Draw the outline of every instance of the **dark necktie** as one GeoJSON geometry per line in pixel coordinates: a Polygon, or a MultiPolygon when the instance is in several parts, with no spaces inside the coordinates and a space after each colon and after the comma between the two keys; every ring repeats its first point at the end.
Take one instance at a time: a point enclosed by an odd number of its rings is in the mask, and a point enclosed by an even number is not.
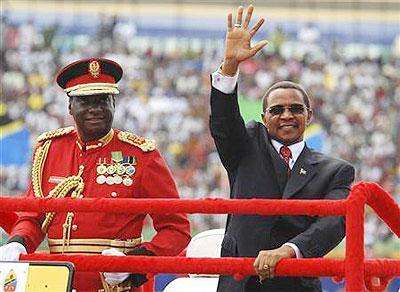
{"type": "Polygon", "coordinates": [[[289,160],[292,156],[292,154],[290,148],[286,146],[282,146],[280,149],[280,153],[286,162],[288,175],[290,175],[290,170],[291,172],[289,165],[289,160]]]}

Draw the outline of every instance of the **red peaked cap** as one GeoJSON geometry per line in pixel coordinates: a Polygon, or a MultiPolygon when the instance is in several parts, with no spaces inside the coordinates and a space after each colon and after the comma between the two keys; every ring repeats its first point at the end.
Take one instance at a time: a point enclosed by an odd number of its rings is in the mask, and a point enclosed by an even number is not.
{"type": "Polygon", "coordinates": [[[91,58],[87,59],[79,60],[68,65],[61,70],[57,75],[56,80],[59,86],[70,96],[82,96],[98,94],[119,94],[117,83],[122,78],[123,70],[119,64],[111,60],[103,58],[91,58]]]}

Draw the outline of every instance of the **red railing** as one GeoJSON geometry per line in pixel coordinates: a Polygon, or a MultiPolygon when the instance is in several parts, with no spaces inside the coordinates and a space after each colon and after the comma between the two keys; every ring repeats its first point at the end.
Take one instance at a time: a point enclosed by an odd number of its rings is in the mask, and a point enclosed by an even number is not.
{"type": "MultiPolygon", "coordinates": [[[[372,291],[382,291],[393,277],[400,276],[400,260],[380,259],[366,260],[364,256],[364,207],[367,203],[398,237],[400,237],[400,209],[391,196],[375,183],[361,182],[354,186],[347,200],[262,200],[258,199],[242,200],[209,199],[191,200],[141,199],[79,199],[78,203],[76,199],[34,199],[1,197],[0,202],[0,210],[37,211],[57,211],[129,213],[165,213],[165,209],[170,213],[234,214],[283,215],[320,215],[324,216],[341,215],[346,215],[346,256],[345,260],[320,259],[285,259],[278,264],[276,270],[276,276],[333,276],[338,279],[346,277],[346,291],[364,291],[365,287],[372,291]],[[380,278],[379,285],[373,285],[373,277],[380,278]]],[[[148,257],[144,256],[126,257],[118,257],[94,255],[69,256],[59,255],[32,254],[20,256],[22,260],[51,260],[73,262],[77,271],[136,272],[145,272],[152,275],[159,273],[198,274],[224,274],[233,275],[237,278],[255,274],[253,267],[254,258],[194,258],[172,257],[148,257]]]]}

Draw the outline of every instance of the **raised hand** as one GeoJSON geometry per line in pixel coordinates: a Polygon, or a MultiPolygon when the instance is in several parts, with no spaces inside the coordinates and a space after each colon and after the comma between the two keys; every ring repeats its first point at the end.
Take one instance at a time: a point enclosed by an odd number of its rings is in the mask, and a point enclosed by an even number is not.
{"type": "Polygon", "coordinates": [[[251,47],[251,39],[262,25],[264,22],[263,18],[259,19],[257,23],[248,31],[247,31],[252,15],[254,8],[252,5],[248,5],[245,19],[242,25],[242,19],[244,8],[240,5],[237,12],[236,21],[234,25],[232,23],[232,13],[229,13],[227,19],[227,30],[225,44],[224,62],[222,68],[222,75],[234,76],[237,71],[239,64],[253,56],[265,46],[268,42],[265,40],[258,42],[255,46],[251,47]]]}

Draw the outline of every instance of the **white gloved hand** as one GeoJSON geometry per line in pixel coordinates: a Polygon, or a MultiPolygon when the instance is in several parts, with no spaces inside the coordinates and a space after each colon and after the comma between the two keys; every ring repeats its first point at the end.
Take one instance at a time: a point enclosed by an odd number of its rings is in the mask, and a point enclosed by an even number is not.
{"type": "Polygon", "coordinates": [[[20,243],[16,242],[11,242],[0,247],[0,261],[19,261],[19,258],[21,254],[27,254],[26,248],[20,243]]]}
{"type": "MultiPolygon", "coordinates": [[[[110,273],[104,272],[105,281],[111,285],[116,285],[121,283],[127,279],[129,277],[130,273],[110,273]]],[[[113,248],[111,248],[102,251],[102,255],[111,256],[126,256],[125,254],[118,250],[113,248]]]]}

